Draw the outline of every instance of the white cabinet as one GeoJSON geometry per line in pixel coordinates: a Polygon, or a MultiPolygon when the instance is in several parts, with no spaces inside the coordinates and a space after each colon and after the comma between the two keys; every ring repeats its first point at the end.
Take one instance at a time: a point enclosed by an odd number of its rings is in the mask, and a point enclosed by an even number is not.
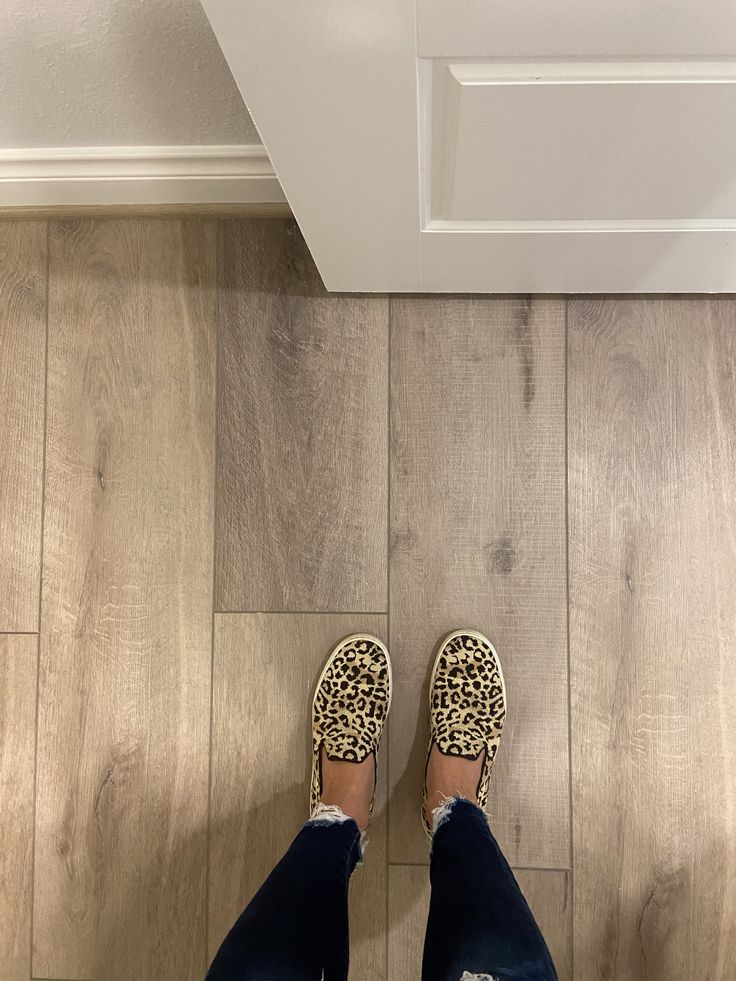
{"type": "Polygon", "coordinates": [[[257,0],[202,0],[328,288],[336,290],[527,292],[736,290],[736,5],[719,0],[666,2],[554,0],[389,0],[267,4],[257,0]]]}

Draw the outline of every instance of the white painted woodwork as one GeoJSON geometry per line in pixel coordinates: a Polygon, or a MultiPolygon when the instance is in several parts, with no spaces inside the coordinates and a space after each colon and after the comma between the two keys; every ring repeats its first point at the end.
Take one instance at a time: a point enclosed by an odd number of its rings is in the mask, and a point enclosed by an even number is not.
{"type": "Polygon", "coordinates": [[[352,291],[413,290],[420,282],[418,204],[416,63],[414,6],[409,0],[341,0],[278,0],[202,0],[204,8],[257,125],[276,172],[328,289],[352,291]]]}
{"type": "Polygon", "coordinates": [[[736,9],[726,0],[641,5],[632,0],[608,0],[595,6],[576,0],[450,3],[446,0],[380,0],[369,7],[354,0],[306,5],[287,0],[273,8],[260,0],[202,0],[261,133],[277,173],[329,290],[525,292],[732,291],[736,286],[736,9]]]}
{"type": "Polygon", "coordinates": [[[13,150],[0,149],[0,207],[81,206],[250,203],[267,204],[283,203],[285,198],[264,148],[260,145],[156,146],[48,148],[13,150]]]}
{"type": "Polygon", "coordinates": [[[498,57],[513,59],[543,56],[565,58],[593,57],[625,59],[638,58],[652,59],[729,58],[735,55],[736,7],[730,0],[618,0],[463,0],[462,6],[453,0],[417,0],[418,53],[422,57],[498,57]]]}
{"type": "Polygon", "coordinates": [[[436,101],[432,122],[437,159],[432,168],[432,193],[438,195],[431,217],[445,220],[560,221],[598,221],[711,218],[736,214],[736,74],[731,78],[727,69],[704,81],[676,64],[640,66],[590,63],[570,66],[550,62],[533,65],[441,65],[434,71],[438,87],[445,89],[444,98],[436,101]],[[713,120],[723,123],[714,131],[713,120]]]}

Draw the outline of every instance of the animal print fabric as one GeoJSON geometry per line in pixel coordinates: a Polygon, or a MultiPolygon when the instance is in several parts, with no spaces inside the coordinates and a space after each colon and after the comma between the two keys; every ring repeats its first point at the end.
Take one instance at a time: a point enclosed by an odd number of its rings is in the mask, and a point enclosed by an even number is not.
{"type": "Polygon", "coordinates": [[[378,747],[390,704],[391,690],[391,672],[386,649],[373,638],[365,636],[345,639],[333,652],[324,669],[315,694],[313,708],[313,766],[311,796],[311,810],[318,805],[321,793],[320,762],[320,749],[324,745],[326,755],[331,760],[360,763],[371,753],[377,754],[378,747]]]}
{"type": "MultiPolygon", "coordinates": [[[[430,691],[430,741],[428,755],[433,742],[444,755],[475,759],[485,750],[484,761],[477,793],[479,806],[486,807],[491,770],[500,742],[506,711],[504,682],[498,659],[490,642],[479,634],[469,632],[451,635],[442,645],[436,659],[430,691]]],[[[425,829],[431,836],[431,827],[424,819],[425,829]]]]}

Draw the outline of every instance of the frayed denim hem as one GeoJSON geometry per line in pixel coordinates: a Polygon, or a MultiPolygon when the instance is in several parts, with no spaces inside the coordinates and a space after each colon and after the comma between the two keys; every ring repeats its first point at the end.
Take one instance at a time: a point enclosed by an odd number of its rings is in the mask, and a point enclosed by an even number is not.
{"type": "MultiPolygon", "coordinates": [[[[352,820],[357,825],[353,818],[345,814],[339,806],[319,802],[306,822],[304,827],[327,827],[336,824],[344,824],[352,820]]],[[[358,844],[359,856],[356,868],[362,864],[368,842],[365,833],[360,831],[360,839],[358,844]]]]}
{"type": "Polygon", "coordinates": [[[446,797],[440,801],[439,805],[432,810],[432,832],[433,836],[437,831],[450,817],[454,803],[463,798],[453,797],[446,797]]]}
{"type": "Polygon", "coordinates": [[[306,823],[309,826],[326,826],[337,823],[345,823],[352,819],[342,811],[340,806],[319,802],[306,823]]]}
{"type": "MultiPolygon", "coordinates": [[[[460,801],[470,804],[478,810],[481,810],[476,803],[462,797],[457,796],[443,798],[439,805],[432,810],[432,832],[433,836],[441,826],[447,822],[451,816],[452,810],[455,804],[460,801]]],[[[488,822],[488,815],[482,812],[488,822]]]]}

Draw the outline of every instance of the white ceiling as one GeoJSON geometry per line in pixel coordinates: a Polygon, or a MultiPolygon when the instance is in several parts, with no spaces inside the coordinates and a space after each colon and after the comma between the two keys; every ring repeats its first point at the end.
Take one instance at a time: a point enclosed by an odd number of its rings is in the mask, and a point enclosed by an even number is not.
{"type": "Polygon", "coordinates": [[[260,141],[198,0],[1,0],[0,11],[0,148],[246,144],[260,141]]]}

